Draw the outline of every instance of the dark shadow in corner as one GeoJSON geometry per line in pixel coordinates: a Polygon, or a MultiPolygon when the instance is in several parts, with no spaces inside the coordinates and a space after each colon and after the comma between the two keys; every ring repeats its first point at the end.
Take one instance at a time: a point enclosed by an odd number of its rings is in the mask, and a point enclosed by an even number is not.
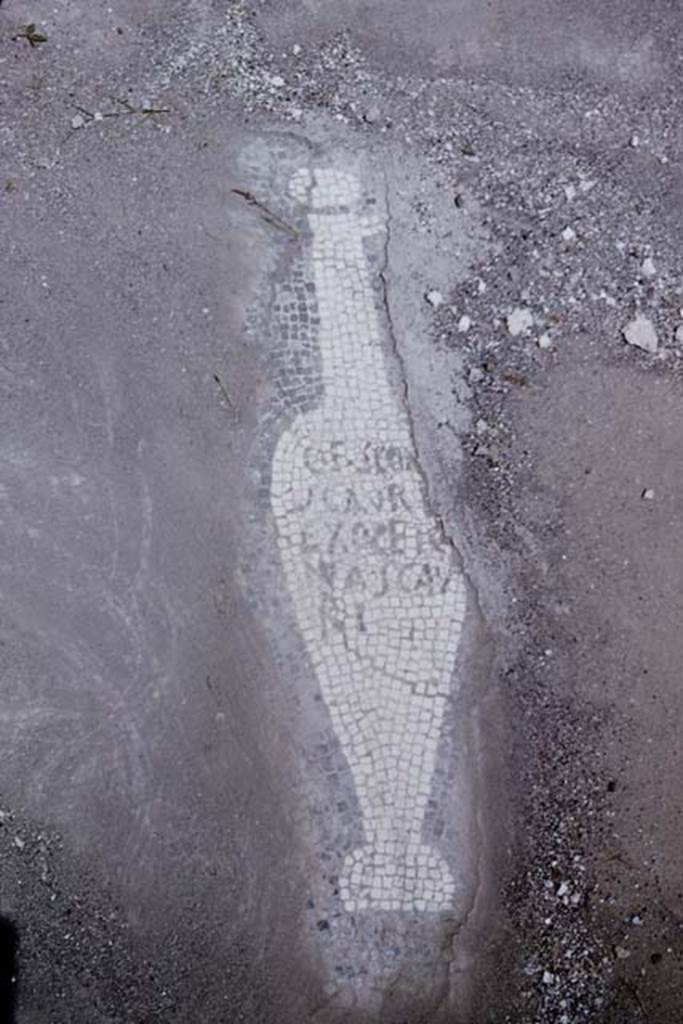
{"type": "Polygon", "coordinates": [[[4,1024],[15,1024],[17,977],[18,968],[17,964],[18,938],[17,929],[9,919],[0,915],[0,1021],[4,1024]]]}

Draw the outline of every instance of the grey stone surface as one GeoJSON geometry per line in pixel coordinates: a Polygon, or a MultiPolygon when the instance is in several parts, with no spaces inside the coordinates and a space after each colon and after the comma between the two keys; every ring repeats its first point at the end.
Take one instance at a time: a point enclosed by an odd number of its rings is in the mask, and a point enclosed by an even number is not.
{"type": "Polygon", "coordinates": [[[5,0],[0,7],[3,274],[0,280],[0,662],[2,666],[0,816],[1,1011],[18,1024],[168,1022],[555,1024],[672,1024],[681,1010],[680,534],[682,157],[679,6],[674,3],[439,0],[435,3],[137,0],[5,0]],[[366,250],[388,381],[405,414],[428,508],[467,579],[468,604],[441,760],[426,810],[424,831],[455,867],[461,883],[448,911],[350,913],[340,894],[339,866],[362,839],[357,790],[302,636],[282,571],[270,501],[272,453],[288,422],[321,403],[316,295],[304,273],[311,227],[288,187],[300,167],[355,169],[387,225],[385,244],[366,250]],[[645,317],[660,341],[644,354],[623,342],[623,327],[645,317]],[[533,319],[510,331],[508,317],[518,309],[533,319]]]}

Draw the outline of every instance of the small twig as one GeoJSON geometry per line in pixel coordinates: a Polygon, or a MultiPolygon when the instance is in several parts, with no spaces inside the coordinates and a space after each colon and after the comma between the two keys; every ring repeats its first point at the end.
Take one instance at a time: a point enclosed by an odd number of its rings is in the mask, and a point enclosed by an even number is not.
{"type": "Polygon", "coordinates": [[[294,238],[298,238],[298,231],[286,222],[277,216],[266,206],[255,197],[250,191],[239,188],[234,188],[230,190],[243,199],[250,205],[258,209],[264,219],[272,224],[276,227],[287,232],[294,238]]]}
{"type": "Polygon", "coordinates": [[[224,383],[218,373],[214,371],[213,376],[214,381],[218,384],[220,390],[235,418],[239,418],[239,413],[224,383]]]}
{"type": "Polygon", "coordinates": [[[160,114],[171,113],[170,108],[152,107],[143,107],[138,109],[133,107],[125,100],[113,97],[113,101],[122,104],[126,109],[119,111],[109,111],[99,112],[96,114],[80,105],[74,104],[74,108],[82,114],[88,122],[96,121],[108,118],[136,115],[145,119],[151,115],[160,114]]]}
{"type": "Polygon", "coordinates": [[[633,998],[641,1013],[643,1019],[646,1023],[650,1020],[649,1015],[635,985],[622,978],[622,984],[633,998]]]}
{"type": "Polygon", "coordinates": [[[12,37],[13,41],[17,41],[19,39],[26,39],[32,48],[48,41],[48,36],[38,32],[34,23],[26,25],[23,31],[12,37]]]}
{"type": "Polygon", "coordinates": [[[113,101],[123,106],[126,111],[110,112],[103,115],[109,117],[130,115],[147,116],[155,114],[160,114],[171,113],[170,108],[166,108],[150,106],[144,106],[140,108],[135,108],[124,98],[116,97],[112,97],[113,101]]]}
{"type": "Polygon", "coordinates": [[[202,229],[206,234],[209,238],[226,247],[228,243],[223,239],[211,232],[202,221],[201,225],[202,229]]]}

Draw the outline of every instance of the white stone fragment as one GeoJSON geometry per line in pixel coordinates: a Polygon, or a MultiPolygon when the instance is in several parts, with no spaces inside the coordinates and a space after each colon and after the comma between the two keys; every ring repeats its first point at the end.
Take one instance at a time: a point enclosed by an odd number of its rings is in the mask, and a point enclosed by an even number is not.
{"type": "Polygon", "coordinates": [[[302,51],[302,48],[300,44],[297,43],[293,45],[292,49],[292,53],[296,56],[300,55],[302,51]]]}
{"type": "Polygon", "coordinates": [[[655,494],[655,490],[651,488],[647,488],[643,490],[643,491],[641,496],[643,500],[647,500],[650,501],[654,500],[655,494]]]}
{"type": "Polygon", "coordinates": [[[94,114],[94,120],[99,122],[104,120],[104,116],[102,112],[97,110],[94,114]]]}
{"type": "Polygon", "coordinates": [[[570,226],[566,226],[562,232],[562,237],[565,242],[571,242],[575,240],[577,236],[575,230],[570,226]]]}
{"type": "Polygon", "coordinates": [[[652,257],[646,257],[641,264],[641,272],[644,278],[653,278],[656,274],[656,269],[652,257]]]}
{"type": "Polygon", "coordinates": [[[542,977],[542,983],[547,986],[553,985],[556,979],[554,974],[547,970],[544,970],[542,977]]]}
{"type": "Polygon", "coordinates": [[[282,76],[278,75],[270,76],[270,83],[273,87],[278,88],[282,88],[285,84],[285,80],[282,76]]]}
{"type": "Polygon", "coordinates": [[[85,119],[81,114],[77,114],[72,118],[71,123],[71,127],[76,130],[82,128],[85,123],[85,119]]]}
{"type": "Polygon", "coordinates": [[[565,184],[563,188],[567,201],[571,201],[575,198],[576,194],[576,187],[572,184],[565,184]]]}
{"type": "Polygon", "coordinates": [[[630,143],[631,147],[636,148],[640,145],[640,139],[638,133],[633,133],[630,139],[630,143]]]}
{"type": "Polygon", "coordinates": [[[596,180],[592,179],[582,178],[579,183],[579,188],[582,192],[586,193],[592,189],[596,184],[596,180]]]}
{"type": "Polygon", "coordinates": [[[470,329],[471,325],[471,319],[468,315],[464,315],[460,317],[457,330],[461,333],[466,333],[470,329]]]}
{"type": "Polygon", "coordinates": [[[675,335],[676,342],[683,345],[683,323],[676,328],[675,335]]]}
{"type": "Polygon", "coordinates": [[[544,332],[538,339],[538,344],[540,348],[546,350],[552,348],[552,340],[548,332],[544,332]]]}
{"type": "Polygon", "coordinates": [[[427,292],[425,297],[427,302],[434,308],[437,308],[443,304],[444,298],[441,292],[433,289],[427,292]]]}
{"type": "Polygon", "coordinates": [[[650,320],[641,314],[640,314],[630,321],[623,330],[623,335],[627,343],[650,353],[656,353],[658,349],[658,341],[656,332],[654,326],[650,320]]]}
{"type": "Polygon", "coordinates": [[[506,321],[509,334],[514,337],[526,332],[533,326],[533,316],[530,310],[525,307],[517,307],[507,315],[506,321]]]}

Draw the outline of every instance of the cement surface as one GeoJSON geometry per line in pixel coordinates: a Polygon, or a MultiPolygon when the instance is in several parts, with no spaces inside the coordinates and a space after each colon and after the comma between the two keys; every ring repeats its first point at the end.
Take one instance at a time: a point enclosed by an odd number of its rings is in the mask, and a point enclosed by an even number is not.
{"type": "MultiPolygon", "coordinates": [[[[5,0],[0,7],[2,277],[0,283],[0,663],[2,667],[0,809],[0,1016],[17,1024],[172,1022],[435,1024],[672,1024],[683,1000],[681,924],[680,451],[683,299],[680,9],[676,3],[395,2],[61,1],[5,0]],[[412,488],[411,530],[436,529],[436,547],[463,580],[467,606],[455,657],[438,730],[402,741],[420,769],[359,775],[324,684],[331,655],[307,638],[302,596],[287,581],[271,480],[274,452],[296,418],[322,408],[336,389],[319,369],[326,277],[306,277],[317,236],[355,238],[367,216],[383,229],[342,263],[364,280],[341,300],[339,323],[371,323],[369,335],[353,328],[354,360],[389,398],[384,426],[363,416],[363,381],[335,431],[355,421],[383,471],[386,501],[404,511],[412,488]],[[384,841],[393,804],[402,896],[366,895],[356,907],[344,887],[344,864],[374,820],[384,841]],[[427,901],[409,862],[416,835],[438,857],[443,884],[427,901]],[[314,185],[331,172],[360,183],[361,195],[316,210],[314,185]],[[430,780],[409,810],[404,795],[415,773],[430,780]],[[645,322],[646,347],[629,342],[628,324],[645,322]],[[390,464],[383,432],[401,437],[390,464]]],[[[387,655],[391,628],[407,630],[391,657],[415,658],[406,685],[425,688],[438,622],[414,632],[425,605],[410,599],[369,638],[387,655]]],[[[382,688],[371,710],[380,734],[400,717],[382,688]]],[[[345,577],[362,575],[364,559],[347,543],[345,577]]],[[[356,641],[365,643],[370,602],[358,608],[356,641]]],[[[324,418],[319,440],[347,452],[324,418]]],[[[379,539],[394,526],[393,515],[371,518],[379,539]]],[[[379,547],[388,576],[404,564],[379,547]]],[[[338,504],[340,477],[320,492],[338,504]]]]}

